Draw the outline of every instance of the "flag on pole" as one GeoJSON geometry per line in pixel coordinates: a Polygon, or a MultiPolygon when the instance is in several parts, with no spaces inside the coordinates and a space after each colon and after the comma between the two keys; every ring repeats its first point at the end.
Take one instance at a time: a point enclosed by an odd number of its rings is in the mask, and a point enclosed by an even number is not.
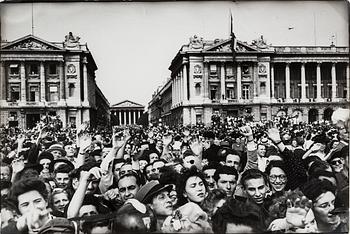
{"type": "Polygon", "coordinates": [[[230,13],[230,28],[231,44],[231,48],[233,56],[234,59],[236,55],[236,50],[235,52],[236,46],[236,37],[234,33],[233,24],[233,16],[231,10],[230,13]]]}

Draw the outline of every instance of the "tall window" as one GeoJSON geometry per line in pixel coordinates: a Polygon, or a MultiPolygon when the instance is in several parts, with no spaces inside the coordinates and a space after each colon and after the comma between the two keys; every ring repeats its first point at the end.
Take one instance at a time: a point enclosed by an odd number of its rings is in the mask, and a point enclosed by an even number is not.
{"type": "Polygon", "coordinates": [[[10,67],[10,75],[18,75],[19,73],[19,69],[18,64],[11,64],[10,67]]]}
{"type": "Polygon", "coordinates": [[[70,82],[68,87],[69,91],[69,97],[73,97],[74,96],[75,88],[75,84],[71,83],[70,82]]]}
{"type": "Polygon", "coordinates": [[[49,64],[49,73],[50,75],[54,75],[57,74],[57,68],[56,64],[49,64]]]}
{"type": "Polygon", "coordinates": [[[39,101],[39,90],[38,86],[30,86],[29,95],[29,101],[39,101]]]}
{"type": "Polygon", "coordinates": [[[211,100],[214,100],[218,98],[216,98],[217,92],[217,86],[211,86],[210,92],[210,96],[211,100]]]}
{"type": "Polygon", "coordinates": [[[243,85],[242,94],[242,98],[245,99],[250,99],[249,94],[249,85],[243,85]]]}
{"type": "Polygon", "coordinates": [[[20,89],[19,85],[12,85],[10,88],[10,101],[16,101],[20,99],[20,89]]]}
{"type": "Polygon", "coordinates": [[[49,88],[49,101],[57,101],[59,100],[58,95],[58,86],[56,85],[50,85],[49,88]]]}
{"type": "Polygon", "coordinates": [[[260,85],[260,95],[266,95],[266,82],[261,82],[260,85]]]}
{"type": "Polygon", "coordinates": [[[226,95],[227,99],[234,99],[234,87],[227,87],[226,91],[226,95]]]}

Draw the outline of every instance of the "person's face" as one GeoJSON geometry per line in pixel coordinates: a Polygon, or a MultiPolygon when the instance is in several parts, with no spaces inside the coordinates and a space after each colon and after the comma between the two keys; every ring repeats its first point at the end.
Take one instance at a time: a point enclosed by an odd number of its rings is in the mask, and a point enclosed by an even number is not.
{"type": "Polygon", "coordinates": [[[0,218],[1,222],[1,226],[0,227],[3,228],[8,225],[10,221],[14,221],[16,217],[15,211],[10,210],[6,208],[2,208],[0,214],[1,220],[0,218]]]}
{"type": "Polygon", "coordinates": [[[95,206],[93,205],[84,205],[80,208],[79,213],[79,217],[80,217],[90,216],[98,214],[98,212],[95,206]]]}
{"type": "Polygon", "coordinates": [[[61,151],[57,150],[55,150],[51,151],[51,152],[54,157],[54,160],[56,160],[60,158],[62,158],[62,154],[61,151]]]}
{"type": "Polygon", "coordinates": [[[205,178],[208,184],[209,190],[212,190],[216,188],[216,183],[214,179],[214,174],[216,170],[217,169],[207,169],[203,171],[205,178]]]}
{"type": "Polygon", "coordinates": [[[36,190],[32,190],[22,194],[17,197],[18,201],[18,208],[21,214],[23,215],[27,213],[31,212],[35,209],[42,211],[45,209],[46,209],[47,205],[48,205],[43,196],[36,190]]]}
{"type": "Polygon", "coordinates": [[[98,179],[94,176],[92,176],[88,181],[88,185],[86,190],[86,194],[93,194],[97,191],[99,183],[99,179],[98,179]]]}
{"type": "Polygon", "coordinates": [[[164,168],[165,163],[160,161],[158,161],[154,163],[153,162],[152,173],[157,176],[158,179],[160,175],[160,170],[163,166],[164,168]]]}
{"type": "Polygon", "coordinates": [[[171,191],[169,192],[169,196],[171,200],[173,207],[176,205],[178,200],[177,195],[176,188],[174,184],[173,187],[171,191]]]}
{"type": "Polygon", "coordinates": [[[5,188],[1,189],[0,193],[1,197],[6,196],[7,196],[10,190],[9,188],[5,188]]]}
{"type": "Polygon", "coordinates": [[[62,192],[63,193],[58,193],[53,195],[53,205],[54,209],[63,213],[64,211],[65,206],[69,203],[69,200],[67,194],[62,192]]]}
{"type": "Polygon", "coordinates": [[[66,188],[68,186],[69,182],[69,177],[68,173],[56,173],[55,178],[56,183],[57,187],[62,188],[66,188]]]}
{"type": "Polygon", "coordinates": [[[45,172],[49,172],[49,166],[51,162],[51,160],[49,159],[43,158],[45,159],[41,159],[39,162],[39,164],[43,166],[43,170],[41,171],[45,172]]]}
{"type": "Polygon", "coordinates": [[[160,215],[167,216],[171,215],[173,211],[173,207],[171,198],[169,196],[169,191],[162,191],[154,197],[150,206],[155,213],[156,215],[160,215]]]}
{"type": "Polygon", "coordinates": [[[258,204],[262,204],[264,201],[265,196],[266,192],[266,186],[263,178],[258,178],[254,179],[249,179],[245,181],[245,186],[246,192],[248,196],[249,197],[258,204]]]}
{"type": "Polygon", "coordinates": [[[123,164],[124,163],[117,163],[114,168],[114,169],[113,173],[116,178],[119,178],[119,173],[120,169],[123,164]]]}
{"type": "Polygon", "coordinates": [[[146,174],[147,181],[148,180],[152,179],[151,178],[152,172],[153,174],[152,168],[153,170],[153,165],[148,165],[145,170],[146,174]]]}
{"type": "Polygon", "coordinates": [[[141,171],[143,171],[144,167],[149,163],[145,160],[139,160],[139,166],[141,171]]]}
{"type": "Polygon", "coordinates": [[[196,176],[192,176],[187,179],[185,187],[184,197],[186,197],[189,201],[197,203],[202,203],[204,200],[206,196],[206,189],[204,183],[201,178],[200,178],[196,176]]]}
{"type": "Polygon", "coordinates": [[[276,192],[283,191],[287,183],[287,177],[285,173],[281,168],[277,167],[273,167],[270,172],[269,176],[269,180],[273,190],[274,191],[276,192]]]}
{"type": "Polygon", "coordinates": [[[225,164],[228,166],[232,166],[233,167],[238,171],[239,169],[240,161],[240,157],[237,155],[230,154],[228,155],[227,155],[225,164]]]}
{"type": "Polygon", "coordinates": [[[340,172],[343,170],[345,161],[343,158],[335,158],[330,161],[331,166],[335,172],[339,173],[340,172]]]}
{"type": "Polygon", "coordinates": [[[150,163],[152,163],[160,158],[159,157],[156,153],[152,153],[149,155],[150,163]]]}
{"type": "MultiPolygon", "coordinates": [[[[342,121],[338,121],[336,125],[338,128],[339,134],[339,138],[344,141],[348,142],[349,140],[349,128],[348,124],[346,124],[342,121]]],[[[349,121],[348,122],[349,124],[349,121]]]]}
{"type": "Polygon", "coordinates": [[[260,157],[264,157],[266,153],[266,147],[263,145],[259,145],[257,151],[257,153],[260,157]]]}
{"type": "Polygon", "coordinates": [[[139,185],[137,185],[136,180],[137,179],[133,176],[127,176],[119,180],[118,185],[119,192],[122,202],[124,202],[129,199],[134,198],[139,189],[139,185]]]}
{"type": "Polygon", "coordinates": [[[68,157],[72,157],[74,156],[76,151],[74,146],[72,145],[66,145],[64,148],[66,152],[66,156],[68,157]]]}
{"type": "Polygon", "coordinates": [[[236,177],[235,175],[225,174],[219,174],[219,178],[217,183],[217,187],[220,189],[223,189],[226,193],[227,197],[231,197],[233,195],[237,184],[236,177]]]}
{"type": "Polygon", "coordinates": [[[336,224],[338,223],[340,218],[338,215],[333,214],[329,213],[334,210],[335,196],[332,192],[328,191],[319,196],[316,200],[313,207],[314,215],[317,223],[329,225],[336,224]]]}
{"type": "Polygon", "coordinates": [[[120,168],[119,175],[121,176],[125,174],[130,173],[132,170],[132,165],[130,164],[126,164],[124,165],[120,168]]]}
{"type": "Polygon", "coordinates": [[[131,153],[131,148],[132,150],[131,145],[127,144],[125,147],[125,154],[126,154],[130,155],[131,153]]]}
{"type": "Polygon", "coordinates": [[[203,141],[203,145],[204,149],[209,149],[213,141],[214,140],[208,139],[204,139],[203,141]]]}
{"type": "Polygon", "coordinates": [[[156,148],[161,150],[163,147],[163,142],[159,140],[158,140],[156,144],[156,148]]]}
{"type": "Polygon", "coordinates": [[[0,169],[1,169],[0,172],[0,180],[3,181],[10,181],[10,168],[7,166],[1,166],[0,169]]]}
{"type": "Polygon", "coordinates": [[[292,145],[293,147],[297,147],[297,141],[296,140],[292,140],[292,145]]]}

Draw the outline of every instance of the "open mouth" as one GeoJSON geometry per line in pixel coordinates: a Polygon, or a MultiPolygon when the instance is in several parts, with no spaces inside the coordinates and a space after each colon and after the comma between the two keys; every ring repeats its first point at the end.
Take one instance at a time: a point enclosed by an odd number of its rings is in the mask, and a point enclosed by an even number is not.
{"type": "Polygon", "coordinates": [[[200,193],[196,195],[199,197],[204,197],[204,193],[200,193]]]}

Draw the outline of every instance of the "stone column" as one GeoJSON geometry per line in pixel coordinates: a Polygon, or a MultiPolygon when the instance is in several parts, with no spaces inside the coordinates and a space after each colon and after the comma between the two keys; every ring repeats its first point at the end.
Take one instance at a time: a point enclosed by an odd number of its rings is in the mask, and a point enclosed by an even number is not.
{"type": "Polygon", "coordinates": [[[237,65],[237,99],[238,101],[242,99],[242,91],[241,76],[241,66],[239,62],[237,65]]]}
{"type": "Polygon", "coordinates": [[[305,69],[305,63],[301,63],[301,101],[307,101],[306,94],[306,81],[305,74],[306,76],[305,69]]]}
{"type": "Polygon", "coordinates": [[[271,94],[270,94],[272,99],[275,99],[275,89],[274,85],[275,87],[274,82],[274,64],[272,63],[270,64],[271,68],[270,72],[271,86],[271,94]]]}
{"type": "Polygon", "coordinates": [[[59,70],[60,86],[60,98],[61,100],[65,100],[66,99],[65,88],[64,69],[63,62],[59,62],[59,70]]]}
{"type": "Polygon", "coordinates": [[[137,119],[136,112],[134,109],[133,113],[134,119],[134,123],[132,124],[136,124],[137,123],[137,119]]]}
{"type": "Polygon", "coordinates": [[[182,89],[183,91],[182,84],[182,76],[181,78],[180,74],[176,75],[178,76],[179,82],[179,100],[181,103],[182,99],[182,89]]]}
{"type": "Polygon", "coordinates": [[[118,124],[121,125],[122,125],[122,114],[120,110],[118,110],[118,124]]]}
{"type": "Polygon", "coordinates": [[[172,78],[172,105],[176,104],[175,103],[175,78],[172,78]]]}
{"type": "Polygon", "coordinates": [[[205,100],[208,99],[209,99],[209,86],[208,88],[209,82],[209,64],[208,62],[204,62],[203,65],[203,96],[205,100]]]}
{"type": "Polygon", "coordinates": [[[337,88],[336,79],[336,67],[335,65],[337,64],[333,63],[332,64],[331,73],[332,89],[332,100],[333,102],[336,98],[336,86],[337,88]]]}
{"type": "Polygon", "coordinates": [[[316,78],[317,92],[316,100],[319,101],[323,100],[322,99],[321,92],[321,64],[319,61],[317,64],[316,74],[316,78]]]}
{"type": "Polygon", "coordinates": [[[255,100],[258,96],[260,85],[258,79],[258,64],[259,63],[255,62],[253,64],[253,75],[252,73],[253,77],[252,76],[253,80],[253,97],[255,100]]]}
{"type": "Polygon", "coordinates": [[[350,98],[350,76],[349,63],[347,63],[346,68],[346,77],[347,93],[347,97],[346,97],[349,102],[350,98]]]}
{"type": "Polygon", "coordinates": [[[87,60],[88,59],[84,58],[83,65],[83,90],[84,88],[83,94],[84,94],[83,98],[83,102],[85,102],[85,104],[88,104],[88,79],[87,64],[87,60]]]}
{"type": "Polygon", "coordinates": [[[0,65],[0,100],[6,100],[6,92],[7,94],[6,88],[7,90],[6,85],[6,78],[5,67],[4,62],[1,62],[0,65]]]}
{"type": "Polygon", "coordinates": [[[20,101],[22,102],[26,102],[26,81],[25,66],[23,62],[20,65],[20,72],[21,88],[20,90],[21,94],[20,101]]]}
{"type": "Polygon", "coordinates": [[[47,101],[46,100],[45,96],[46,94],[46,86],[45,71],[44,64],[42,61],[40,64],[40,98],[41,96],[40,100],[43,102],[47,101]]]}
{"type": "Polygon", "coordinates": [[[287,102],[290,101],[290,63],[288,62],[286,63],[285,74],[286,90],[286,100],[287,102]]]}
{"type": "Polygon", "coordinates": [[[127,121],[126,123],[127,114],[126,116],[126,110],[122,111],[124,112],[124,118],[123,125],[126,125],[127,121]]]}
{"type": "Polygon", "coordinates": [[[225,70],[224,63],[221,63],[220,81],[220,99],[221,101],[225,99],[226,99],[225,96],[225,70]]]}
{"type": "Polygon", "coordinates": [[[127,111],[130,112],[128,114],[129,124],[132,124],[132,110],[127,111]]]}
{"type": "Polygon", "coordinates": [[[187,69],[186,64],[183,64],[183,69],[182,73],[184,82],[184,87],[183,85],[184,91],[183,89],[184,95],[184,101],[187,101],[188,99],[188,95],[187,91],[188,87],[187,78],[187,69]]]}

